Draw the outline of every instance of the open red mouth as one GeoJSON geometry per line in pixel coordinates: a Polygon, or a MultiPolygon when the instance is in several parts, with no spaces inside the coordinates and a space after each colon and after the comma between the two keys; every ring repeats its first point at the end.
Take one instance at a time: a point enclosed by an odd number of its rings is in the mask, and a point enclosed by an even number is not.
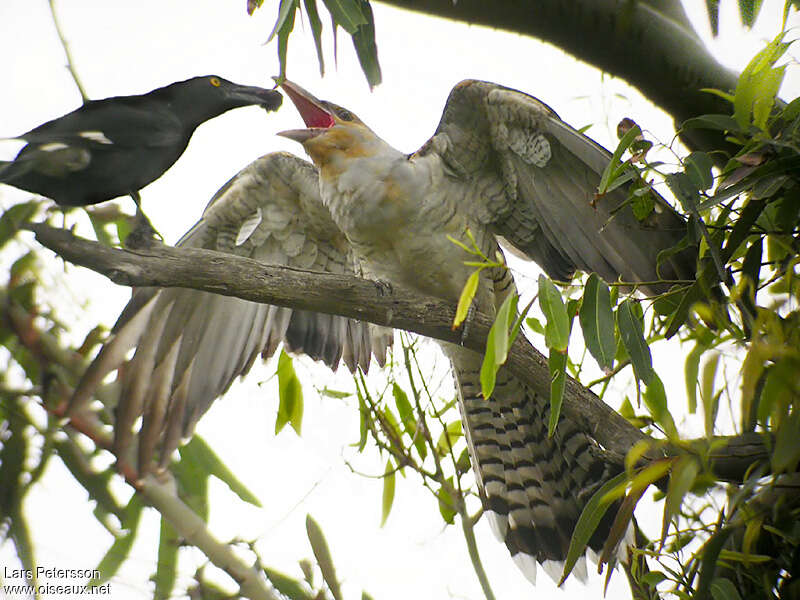
{"type": "Polygon", "coordinates": [[[285,80],[280,86],[292,101],[300,114],[305,124],[309,128],[329,128],[335,125],[333,117],[315,97],[301,87],[287,80],[285,80]]]}

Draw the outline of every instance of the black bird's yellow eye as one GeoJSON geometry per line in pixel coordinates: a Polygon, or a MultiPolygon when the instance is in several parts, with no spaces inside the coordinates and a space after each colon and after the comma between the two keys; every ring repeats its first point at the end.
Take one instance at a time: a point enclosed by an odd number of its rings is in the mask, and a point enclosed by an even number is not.
{"type": "Polygon", "coordinates": [[[221,82],[219,78],[215,77],[211,77],[209,80],[212,86],[217,87],[221,86],[221,82]]]}

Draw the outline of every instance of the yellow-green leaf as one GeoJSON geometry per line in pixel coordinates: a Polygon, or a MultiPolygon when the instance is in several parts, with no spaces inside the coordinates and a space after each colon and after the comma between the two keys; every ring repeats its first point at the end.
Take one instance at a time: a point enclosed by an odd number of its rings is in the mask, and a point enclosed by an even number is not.
{"type": "Polygon", "coordinates": [[[293,367],[293,360],[282,350],[279,358],[277,371],[279,388],[279,405],[275,428],[275,434],[279,433],[288,422],[298,435],[301,435],[303,411],[303,403],[302,386],[293,367]]]}
{"type": "Polygon", "coordinates": [[[543,275],[538,277],[539,301],[540,307],[546,318],[545,333],[545,343],[548,348],[563,352],[567,349],[569,338],[570,320],[560,293],[551,280],[543,275]]]}
{"type": "Polygon", "coordinates": [[[701,381],[701,398],[703,403],[705,430],[707,436],[713,435],[721,389],[719,393],[714,394],[714,386],[716,374],[720,356],[718,353],[713,353],[706,361],[703,366],[701,381]]]}
{"type": "Polygon", "coordinates": [[[457,307],[456,313],[453,324],[453,329],[458,328],[467,316],[478,287],[480,275],[480,270],[475,270],[468,278],[461,293],[457,307]]]}
{"type": "Polygon", "coordinates": [[[555,431],[560,415],[563,400],[563,396],[566,380],[566,373],[567,355],[552,348],[549,353],[548,364],[551,379],[550,390],[550,413],[548,425],[548,435],[552,436],[555,431]]]}
{"type": "Polygon", "coordinates": [[[307,535],[313,552],[321,571],[323,578],[335,600],[342,600],[342,595],[339,583],[336,574],[330,551],[321,528],[317,522],[309,515],[307,515],[306,522],[307,535]]]}
{"type": "Polygon", "coordinates": [[[382,514],[380,526],[383,527],[391,511],[395,494],[395,469],[392,463],[391,459],[388,459],[386,465],[383,480],[382,507],[382,514]]]}
{"type": "Polygon", "coordinates": [[[600,522],[603,516],[615,498],[607,499],[608,493],[619,485],[624,485],[628,476],[623,472],[603,484],[592,496],[584,508],[580,516],[573,532],[559,585],[564,582],[572,570],[579,557],[583,555],[590,539],[600,522]]]}

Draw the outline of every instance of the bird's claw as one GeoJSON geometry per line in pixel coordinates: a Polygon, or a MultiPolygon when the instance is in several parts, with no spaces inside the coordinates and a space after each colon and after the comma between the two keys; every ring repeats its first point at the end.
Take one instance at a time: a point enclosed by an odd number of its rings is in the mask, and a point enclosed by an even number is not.
{"type": "Polygon", "coordinates": [[[159,232],[154,228],[145,214],[137,205],[137,211],[134,220],[134,226],[124,241],[124,246],[129,249],[144,248],[151,246],[155,240],[163,242],[163,238],[159,232]]]}
{"type": "Polygon", "coordinates": [[[384,296],[388,296],[392,294],[392,286],[390,282],[385,280],[373,280],[374,283],[377,289],[378,295],[382,297],[384,296]]]}
{"type": "Polygon", "coordinates": [[[467,310],[467,314],[463,321],[461,325],[461,333],[459,343],[459,345],[464,346],[466,342],[470,324],[472,319],[473,319],[476,311],[475,305],[471,304],[467,310]]]}

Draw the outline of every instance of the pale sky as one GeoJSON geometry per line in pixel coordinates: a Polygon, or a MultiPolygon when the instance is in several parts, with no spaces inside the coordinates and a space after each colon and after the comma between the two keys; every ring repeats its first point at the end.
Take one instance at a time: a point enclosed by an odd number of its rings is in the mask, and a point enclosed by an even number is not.
{"type": "MultiPolygon", "coordinates": [[[[394,509],[385,527],[380,530],[381,481],[353,474],[343,462],[350,458],[362,472],[382,473],[383,459],[357,456],[349,445],[358,440],[357,413],[350,400],[318,399],[307,384],[304,436],[299,439],[289,428],[273,437],[277,383],[268,380],[275,367],[257,367],[204,417],[197,429],[228,465],[263,502],[263,510],[245,505],[221,486],[213,486],[211,528],[220,539],[257,539],[264,563],[298,577],[297,560],[312,555],[305,536],[304,517],[310,512],[325,531],[347,598],[358,598],[363,588],[378,600],[409,598],[482,598],[458,525],[444,529],[435,501],[414,476],[398,480],[394,509]]],[[[624,116],[632,117],[655,138],[667,142],[673,135],[670,119],[624,83],[603,75],[552,47],[528,38],[421,17],[375,4],[377,36],[384,83],[370,93],[347,36],[340,32],[338,67],[334,65],[330,35],[326,36],[326,76],[320,79],[313,43],[299,22],[290,41],[288,76],[317,95],[352,109],[382,137],[404,151],[415,151],[433,132],[450,88],[461,79],[479,77],[537,95],[575,127],[593,124],[588,134],[610,147],[615,124],[624,116]]],[[[117,3],[100,0],[72,0],[57,2],[61,22],[83,82],[92,98],[140,93],[191,76],[215,73],[238,83],[269,87],[278,70],[275,44],[263,45],[275,19],[276,2],[268,2],[253,18],[245,15],[245,0],[142,1],[117,3]]],[[[168,242],[173,242],[196,221],[209,198],[229,177],[261,154],[281,149],[302,155],[300,146],[274,134],[301,124],[288,99],[281,111],[267,115],[257,107],[238,109],[200,126],[182,159],[163,177],[142,191],[144,209],[168,242]]],[[[0,137],[13,136],[76,108],[81,99],[66,69],[63,52],[52,24],[46,0],[2,0],[0,8],[0,79],[5,83],[0,100],[0,137]]],[[[57,462],[52,460],[47,475],[25,502],[40,564],[53,567],[94,568],[112,541],[95,520],[85,494],[57,462]]],[[[541,571],[536,589],[523,578],[484,522],[477,527],[479,549],[497,598],[601,598],[603,580],[595,575],[587,587],[570,580],[561,593],[541,571]]],[[[61,319],[74,324],[77,340],[99,321],[112,325],[130,292],[84,270],[68,266],[64,275],[72,287],[64,296],[85,303],[85,309],[65,311],[61,319]]],[[[158,524],[154,511],[147,511],[143,533],[127,564],[112,581],[113,598],[145,598],[151,592],[158,524]]],[[[721,39],[713,42],[719,59],[740,70],[765,40],[777,33],[778,19],[767,2],[757,33],[742,32],[729,13],[723,14],[721,39]]],[[[351,388],[347,375],[334,376],[307,361],[295,361],[301,377],[319,387],[351,388]]],[[[682,382],[682,363],[664,366],[655,354],[660,376],[682,382]]],[[[1,186],[0,208],[24,199],[29,195],[1,186]]],[[[800,86],[795,63],[782,96],[786,99],[797,97],[800,86]]],[[[614,576],[608,598],[628,596],[624,576],[614,576]]],[[[17,566],[11,543],[0,546],[0,566],[17,566]]],[[[85,217],[77,211],[68,221],[90,236],[85,217]]],[[[20,144],[0,143],[0,158],[10,159],[20,144]]],[[[178,586],[185,586],[194,568],[188,559],[178,586]]],[[[705,2],[691,3],[701,16],[705,2]]],[[[670,395],[671,406],[683,406],[670,395]]],[[[120,496],[130,492],[120,483],[120,496]]]]}

